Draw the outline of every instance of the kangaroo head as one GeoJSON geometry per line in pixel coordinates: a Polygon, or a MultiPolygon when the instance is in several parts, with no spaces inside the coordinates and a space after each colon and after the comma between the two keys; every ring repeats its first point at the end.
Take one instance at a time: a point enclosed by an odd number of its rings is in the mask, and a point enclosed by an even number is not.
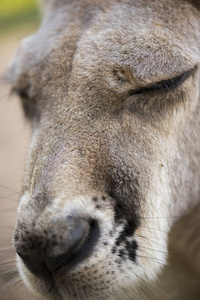
{"type": "Polygon", "coordinates": [[[199,201],[200,163],[200,101],[199,97],[200,27],[199,11],[195,2],[179,0],[146,1],[88,0],[84,1],[53,0],[44,2],[44,19],[38,32],[24,40],[9,69],[9,79],[15,92],[20,95],[25,114],[32,125],[32,135],[14,240],[20,274],[28,287],[35,293],[51,299],[88,300],[101,300],[116,297],[123,300],[128,292],[134,298],[139,281],[155,279],[161,269],[162,263],[166,262],[168,234],[174,222],[199,201]]]}

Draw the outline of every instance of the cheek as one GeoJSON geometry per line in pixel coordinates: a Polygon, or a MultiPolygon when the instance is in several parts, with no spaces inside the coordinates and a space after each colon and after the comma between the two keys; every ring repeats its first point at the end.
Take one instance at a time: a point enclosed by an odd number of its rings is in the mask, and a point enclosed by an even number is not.
{"type": "Polygon", "coordinates": [[[137,258],[136,263],[141,266],[147,277],[151,280],[155,279],[158,274],[166,263],[168,251],[168,231],[164,232],[165,226],[162,224],[158,224],[160,223],[153,220],[153,222],[149,221],[142,222],[141,227],[136,230],[135,234],[135,238],[137,242],[138,246],[137,253],[137,258]]]}
{"type": "Polygon", "coordinates": [[[20,201],[18,208],[18,212],[19,214],[21,210],[25,209],[26,205],[27,206],[30,199],[30,193],[27,191],[26,191],[21,198],[20,201]]]}

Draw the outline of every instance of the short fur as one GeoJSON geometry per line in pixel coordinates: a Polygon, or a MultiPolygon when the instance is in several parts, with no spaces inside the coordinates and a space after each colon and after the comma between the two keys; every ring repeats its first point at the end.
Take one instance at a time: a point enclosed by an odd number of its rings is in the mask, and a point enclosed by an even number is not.
{"type": "Polygon", "coordinates": [[[200,271],[199,256],[199,241],[200,159],[200,96],[199,92],[200,82],[199,72],[200,52],[200,14],[198,1],[168,0],[50,0],[44,2],[44,16],[40,31],[24,40],[8,71],[8,78],[13,88],[22,98],[22,102],[27,118],[32,122],[32,138],[14,240],[16,248],[40,256],[40,250],[50,242],[59,244],[68,234],[68,223],[60,235],[59,221],[72,216],[87,219],[93,218],[99,224],[100,236],[91,255],[72,270],[65,270],[53,277],[38,276],[28,270],[22,260],[18,256],[18,267],[25,284],[35,293],[51,299],[75,300],[136,299],[199,299],[199,275],[200,271]],[[174,77],[177,85],[167,86],[174,77]],[[185,79],[181,82],[178,76],[183,74],[185,79]]]}

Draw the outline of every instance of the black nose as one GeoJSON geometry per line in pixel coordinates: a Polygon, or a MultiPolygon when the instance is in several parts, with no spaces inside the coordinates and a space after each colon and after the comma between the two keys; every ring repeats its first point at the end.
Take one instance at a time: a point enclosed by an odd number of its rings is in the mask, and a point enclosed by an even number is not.
{"type": "Polygon", "coordinates": [[[20,233],[17,227],[14,242],[16,251],[21,258],[28,269],[36,275],[44,276],[48,272],[55,272],[63,266],[68,270],[72,269],[76,265],[81,262],[90,255],[99,236],[99,228],[97,222],[93,220],[85,220],[74,218],[69,221],[62,221],[46,226],[44,230],[38,229],[42,226],[36,226],[35,230],[29,231],[24,235],[20,233]]]}

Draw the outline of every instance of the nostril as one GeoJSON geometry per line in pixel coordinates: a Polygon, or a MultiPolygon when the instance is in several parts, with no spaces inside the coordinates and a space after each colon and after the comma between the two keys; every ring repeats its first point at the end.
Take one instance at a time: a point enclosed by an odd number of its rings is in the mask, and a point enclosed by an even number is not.
{"type": "Polygon", "coordinates": [[[72,253],[77,251],[77,249],[81,247],[81,245],[86,238],[88,234],[88,224],[83,222],[81,226],[80,226],[71,233],[62,243],[51,248],[49,252],[47,249],[47,255],[44,260],[44,261],[46,265],[49,270],[53,271],[59,268],[63,263],[63,261],[67,260],[71,255],[72,253]]]}
{"type": "Polygon", "coordinates": [[[58,246],[59,251],[53,255],[47,256],[44,261],[46,265],[49,270],[54,271],[58,270],[60,267],[65,266],[68,268],[71,268],[82,261],[89,256],[92,251],[95,244],[99,237],[99,229],[98,225],[96,221],[93,220],[88,222],[82,223],[81,227],[79,227],[71,233],[71,236],[66,239],[64,244],[58,246]],[[61,250],[62,247],[62,252],[61,250]]]}

